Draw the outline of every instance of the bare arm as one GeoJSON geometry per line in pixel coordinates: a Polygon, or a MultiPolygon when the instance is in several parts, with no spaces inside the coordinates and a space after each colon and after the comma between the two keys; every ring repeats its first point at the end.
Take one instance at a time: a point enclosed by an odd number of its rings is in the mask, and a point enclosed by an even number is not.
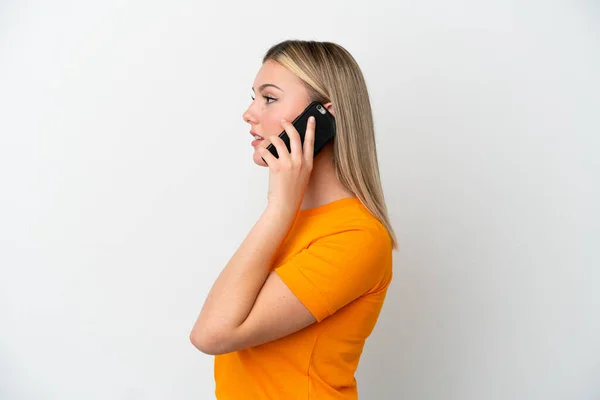
{"type": "Polygon", "coordinates": [[[219,354],[252,346],[282,337],[316,321],[313,316],[276,274],[271,272],[273,259],[295,220],[312,170],[315,126],[314,116],[307,126],[304,147],[293,124],[282,119],[282,125],[290,138],[291,152],[288,152],[283,140],[276,135],[268,138],[277,149],[280,158],[276,158],[265,148],[258,149],[269,168],[269,179],[268,206],[214,283],[190,335],[190,340],[200,350],[208,354],[219,354]]]}
{"type": "Polygon", "coordinates": [[[267,208],[218,277],[207,297],[203,307],[190,335],[191,342],[201,351],[208,354],[220,354],[260,344],[283,336],[315,322],[314,318],[271,269],[273,258],[290,229],[295,217],[294,211],[272,208],[267,208]]]}

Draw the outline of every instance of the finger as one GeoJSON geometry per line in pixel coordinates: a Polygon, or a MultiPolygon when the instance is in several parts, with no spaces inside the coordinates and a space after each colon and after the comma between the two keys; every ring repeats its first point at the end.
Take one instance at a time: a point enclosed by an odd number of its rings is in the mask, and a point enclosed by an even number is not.
{"type": "Polygon", "coordinates": [[[290,152],[292,160],[300,160],[302,153],[302,145],[300,136],[297,130],[293,124],[282,119],[282,125],[286,132],[289,138],[290,142],[290,152]]]}
{"type": "Polygon", "coordinates": [[[269,141],[274,145],[276,149],[278,154],[278,158],[281,160],[285,160],[290,158],[290,156],[289,152],[285,143],[279,136],[275,135],[268,138],[269,141]]]}
{"type": "Polygon", "coordinates": [[[307,127],[304,139],[303,150],[304,159],[312,166],[314,151],[315,132],[316,124],[315,117],[311,116],[308,121],[307,127]]]}
{"type": "Polygon", "coordinates": [[[266,148],[260,147],[258,149],[261,156],[266,165],[270,167],[275,164],[277,160],[273,154],[268,150],[266,148]]]}

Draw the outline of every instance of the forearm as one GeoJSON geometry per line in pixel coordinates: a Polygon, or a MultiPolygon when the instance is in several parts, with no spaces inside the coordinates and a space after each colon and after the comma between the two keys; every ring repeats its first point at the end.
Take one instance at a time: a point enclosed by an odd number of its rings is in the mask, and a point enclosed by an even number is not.
{"type": "Polygon", "coordinates": [[[288,233],[296,214],[287,210],[267,208],[260,217],[218,277],[208,295],[193,330],[202,337],[212,337],[219,334],[228,332],[240,326],[248,316],[261,289],[272,268],[272,263],[277,250],[288,233]]]}

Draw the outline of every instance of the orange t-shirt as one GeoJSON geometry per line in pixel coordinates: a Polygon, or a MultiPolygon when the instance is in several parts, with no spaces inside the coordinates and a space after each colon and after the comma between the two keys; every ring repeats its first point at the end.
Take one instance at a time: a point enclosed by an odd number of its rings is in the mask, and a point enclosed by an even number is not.
{"type": "Polygon", "coordinates": [[[316,318],[317,322],[299,331],[268,343],[238,351],[215,356],[214,374],[216,385],[215,393],[218,400],[296,400],[357,399],[357,384],[354,376],[364,344],[376,324],[392,277],[392,241],[386,229],[357,198],[343,198],[318,207],[299,211],[292,227],[274,260],[273,268],[291,290],[316,318]]]}

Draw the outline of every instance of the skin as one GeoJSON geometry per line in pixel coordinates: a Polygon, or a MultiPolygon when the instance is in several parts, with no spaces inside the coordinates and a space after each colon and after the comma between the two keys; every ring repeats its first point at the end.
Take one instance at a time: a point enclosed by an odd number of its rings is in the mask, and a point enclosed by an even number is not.
{"type": "MultiPolygon", "coordinates": [[[[283,129],[279,121],[284,118],[288,121],[293,121],[310,103],[308,92],[298,78],[284,67],[274,61],[266,61],[258,72],[253,85],[254,99],[243,115],[243,120],[250,124],[250,130],[266,139],[255,146],[253,157],[254,162],[259,166],[267,167],[261,158],[261,154],[258,149],[267,147],[270,143],[270,139],[279,135],[283,129]],[[260,86],[269,83],[274,84],[283,90],[270,87],[260,90],[260,86]],[[268,99],[262,96],[270,97],[274,99],[268,99]]],[[[314,167],[304,197],[301,209],[307,209],[316,207],[344,197],[354,197],[354,194],[346,190],[336,178],[333,163],[332,143],[329,142],[314,161],[314,167]]],[[[335,111],[331,102],[323,104],[335,118],[335,111]]],[[[254,140],[251,136],[250,141],[254,140]]]]}
{"type": "MultiPolygon", "coordinates": [[[[251,125],[251,130],[266,139],[254,146],[253,160],[257,165],[269,168],[269,184],[267,206],[238,249],[221,272],[210,291],[190,335],[191,343],[203,353],[214,355],[222,354],[255,346],[289,335],[317,321],[272,269],[272,261],[279,247],[289,232],[299,209],[313,208],[346,197],[355,197],[352,193],[345,190],[335,177],[331,143],[324,148],[317,158],[313,159],[315,125],[309,122],[303,147],[298,133],[291,123],[310,103],[307,91],[298,79],[289,71],[275,62],[269,61],[263,64],[254,81],[255,98],[242,117],[251,125]],[[291,154],[278,135],[284,128],[290,137],[291,154]],[[277,160],[266,148],[271,142],[275,145],[280,156],[277,160]],[[281,90],[272,87],[259,88],[266,83],[277,85],[281,90]],[[268,96],[277,100],[266,99],[262,96],[268,96]]],[[[335,116],[332,104],[327,102],[326,107],[335,116]]],[[[248,134],[248,140],[255,140],[248,134]]]]}

